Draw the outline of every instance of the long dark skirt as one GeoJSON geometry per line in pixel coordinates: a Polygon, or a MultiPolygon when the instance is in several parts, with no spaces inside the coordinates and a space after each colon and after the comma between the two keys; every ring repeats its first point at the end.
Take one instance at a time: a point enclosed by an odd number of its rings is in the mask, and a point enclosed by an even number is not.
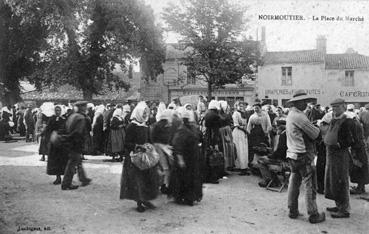
{"type": "Polygon", "coordinates": [[[120,199],[124,199],[133,200],[137,202],[140,201],[148,201],[157,198],[159,191],[159,181],[158,166],[145,170],[141,170],[132,164],[129,156],[126,156],[124,161],[121,179],[120,199]]]}
{"type": "Polygon", "coordinates": [[[255,125],[251,131],[250,130],[250,134],[248,138],[249,148],[249,162],[252,162],[254,158],[254,153],[255,153],[253,149],[254,146],[258,146],[262,143],[269,145],[268,139],[263,130],[261,125],[255,125]]]}
{"type": "Polygon", "coordinates": [[[317,181],[318,191],[322,192],[323,190],[324,192],[324,180],[325,176],[326,158],[326,148],[324,142],[321,142],[317,143],[317,166],[316,164],[317,181]]]}
{"type": "Polygon", "coordinates": [[[93,145],[92,138],[90,134],[86,134],[84,143],[83,152],[84,155],[92,155],[93,153],[93,148],[94,150],[93,145]]]}
{"type": "Polygon", "coordinates": [[[328,199],[338,201],[345,201],[349,199],[346,196],[350,193],[346,192],[349,190],[349,174],[350,154],[347,148],[345,149],[339,149],[336,147],[327,146],[327,155],[325,177],[325,197],[328,199]]]}
{"type": "Polygon", "coordinates": [[[49,151],[49,137],[46,135],[45,135],[41,136],[41,138],[39,148],[39,155],[48,155],[49,151]]]}
{"type": "Polygon", "coordinates": [[[225,127],[219,129],[221,141],[220,150],[223,152],[225,161],[225,166],[226,168],[235,166],[236,152],[236,147],[233,140],[232,131],[229,125],[225,127]]]}
{"type": "Polygon", "coordinates": [[[110,152],[115,153],[120,153],[124,152],[124,148],[125,132],[124,128],[121,128],[117,129],[112,129],[110,132],[110,136],[109,138],[110,142],[109,146],[112,148],[108,151],[110,152]]]}
{"type": "Polygon", "coordinates": [[[54,145],[50,144],[49,148],[50,148],[48,156],[47,167],[47,174],[50,175],[63,175],[69,158],[68,157],[68,151],[60,147],[55,147],[54,145]]]}
{"type": "Polygon", "coordinates": [[[369,177],[368,162],[368,158],[367,154],[365,150],[365,146],[363,146],[357,149],[352,149],[353,158],[357,159],[362,165],[360,166],[355,165],[352,160],[351,163],[350,178],[352,183],[365,184],[369,184],[369,177]]]}
{"type": "MultiPolygon", "coordinates": [[[[170,182],[169,189],[169,197],[173,197],[177,200],[182,200],[194,202],[195,201],[201,201],[203,195],[202,190],[202,179],[200,171],[200,160],[199,155],[192,155],[188,157],[196,157],[191,164],[187,163],[185,168],[180,168],[176,165],[171,172],[170,182]]],[[[186,155],[183,156],[186,157],[186,155]]]]}
{"type": "Polygon", "coordinates": [[[94,153],[98,153],[96,152],[103,153],[104,151],[105,143],[104,134],[103,130],[98,128],[94,128],[93,131],[93,143],[94,153]]]}

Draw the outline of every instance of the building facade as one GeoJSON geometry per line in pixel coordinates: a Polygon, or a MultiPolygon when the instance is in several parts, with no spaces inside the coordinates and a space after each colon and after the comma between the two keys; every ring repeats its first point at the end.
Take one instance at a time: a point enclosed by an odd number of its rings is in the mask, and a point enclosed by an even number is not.
{"type": "MultiPolygon", "coordinates": [[[[167,102],[169,102],[174,99],[178,98],[201,95],[207,97],[207,84],[198,77],[194,77],[189,74],[186,66],[182,64],[185,52],[178,47],[178,44],[168,44],[166,52],[166,61],[163,65],[164,73],[159,75],[155,81],[145,81],[140,90],[145,100],[157,100],[167,102]]],[[[231,84],[227,85],[223,88],[213,90],[213,98],[220,100],[226,100],[231,104],[238,100],[245,101],[250,103],[254,101],[255,97],[255,82],[244,82],[241,84],[231,84]]]]}
{"type": "Polygon", "coordinates": [[[316,49],[310,50],[269,52],[265,52],[263,56],[263,64],[258,68],[257,88],[257,92],[260,98],[265,99],[269,99],[274,104],[283,106],[291,97],[295,90],[304,89],[311,96],[316,98],[319,104],[326,106],[335,98],[343,98],[349,103],[355,104],[359,107],[369,103],[369,57],[364,55],[359,54],[351,49],[342,54],[326,54],[326,39],[320,35],[316,42],[316,49]]]}

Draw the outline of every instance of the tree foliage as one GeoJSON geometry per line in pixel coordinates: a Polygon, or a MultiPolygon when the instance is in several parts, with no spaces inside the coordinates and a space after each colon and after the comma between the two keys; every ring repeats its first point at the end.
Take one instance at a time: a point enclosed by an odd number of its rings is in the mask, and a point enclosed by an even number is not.
{"type": "Polygon", "coordinates": [[[0,0],[0,86],[0,100],[7,104],[11,104],[20,100],[19,93],[20,93],[19,80],[32,74],[42,63],[42,59],[38,51],[47,44],[46,39],[48,32],[48,27],[42,22],[45,21],[44,15],[45,9],[43,4],[37,1],[10,1],[0,0]],[[27,12],[25,12],[23,6],[27,2],[27,12]]]}
{"type": "Polygon", "coordinates": [[[175,32],[181,36],[180,44],[184,45],[183,49],[187,51],[186,56],[183,63],[188,67],[190,72],[199,79],[203,79],[207,82],[208,88],[208,97],[211,98],[213,89],[220,88],[229,83],[236,83],[245,75],[249,75],[254,73],[256,65],[259,60],[258,46],[256,42],[242,38],[241,34],[245,27],[246,20],[244,19],[245,8],[237,5],[232,5],[226,0],[184,0],[180,6],[170,5],[166,8],[163,17],[167,25],[167,30],[175,32]]]}
{"type": "MultiPolygon", "coordinates": [[[[29,38],[25,41],[21,33],[15,33],[11,35],[19,40],[36,59],[27,54],[23,56],[33,61],[28,70],[17,66],[17,70],[22,73],[16,77],[4,76],[0,81],[6,81],[13,80],[13,86],[5,85],[8,91],[16,91],[15,94],[19,100],[19,80],[26,78],[40,89],[44,86],[59,86],[67,83],[83,91],[85,99],[91,99],[93,94],[99,94],[106,88],[110,89],[129,88],[129,84],[126,83],[115,74],[114,70],[119,66],[122,71],[128,73],[131,65],[139,60],[145,79],[152,79],[162,72],[162,64],[165,58],[165,49],[161,29],[155,22],[152,9],[139,0],[16,0],[2,0],[1,9],[8,9],[10,15],[15,15],[19,20],[8,17],[8,21],[20,27],[28,27],[23,29],[29,38]]],[[[6,48],[6,44],[0,39],[1,49],[6,48]]],[[[10,55],[17,52],[12,50],[6,53],[10,55]]],[[[7,16],[1,12],[1,17],[7,16]]],[[[1,65],[6,60],[0,60],[1,65]]]]}

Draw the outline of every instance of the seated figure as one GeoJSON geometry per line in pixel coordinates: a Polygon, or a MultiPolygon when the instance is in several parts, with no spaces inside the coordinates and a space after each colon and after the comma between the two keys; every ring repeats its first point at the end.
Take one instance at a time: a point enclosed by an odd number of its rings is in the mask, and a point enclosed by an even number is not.
{"type": "Polygon", "coordinates": [[[262,181],[258,183],[260,187],[266,187],[270,181],[274,180],[271,185],[272,187],[279,186],[280,182],[276,174],[269,169],[270,165],[281,166],[288,165],[286,160],[287,142],[286,132],[285,128],[286,122],[285,120],[277,120],[277,128],[278,140],[276,149],[273,153],[271,148],[266,148],[270,152],[268,155],[259,157],[257,167],[259,168],[261,175],[263,179],[262,181]]]}

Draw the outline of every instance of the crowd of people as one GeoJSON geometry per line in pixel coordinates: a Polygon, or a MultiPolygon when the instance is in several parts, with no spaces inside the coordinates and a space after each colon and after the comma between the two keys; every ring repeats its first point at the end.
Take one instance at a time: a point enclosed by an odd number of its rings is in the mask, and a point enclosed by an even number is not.
{"type": "Polygon", "coordinates": [[[63,190],[78,189],[77,185],[71,184],[76,171],[83,187],[91,183],[91,179],[87,177],[82,165],[84,155],[104,155],[112,157],[112,161],[123,162],[121,182],[120,198],[132,200],[137,203],[137,211],[142,212],[155,207],[150,201],[156,198],[160,192],[169,196],[177,203],[191,206],[201,201],[203,183],[218,184],[223,177],[236,173],[241,176],[257,175],[261,177],[259,187],[280,187],[283,181],[271,166],[276,166],[290,173],[288,188],[288,199],[289,217],[295,219],[301,215],[298,208],[299,186],[304,183],[306,195],[306,203],[310,223],[317,223],[325,220],[325,212],[319,213],[316,202],[316,193],[325,194],[326,198],[335,201],[336,207],[327,208],[334,218],[346,218],[350,216],[349,194],[365,194],[365,185],[369,183],[368,159],[369,141],[369,104],[357,110],[353,104],[347,105],[343,99],[335,99],[329,107],[323,108],[300,90],[288,102],[288,108],[272,106],[256,100],[252,105],[237,101],[232,107],[225,101],[212,100],[208,102],[200,95],[197,105],[191,104],[182,105],[178,99],[167,105],[163,103],[146,102],[98,105],[82,101],[66,106],[47,102],[36,108],[31,105],[16,108],[8,106],[2,108],[0,126],[0,141],[12,142],[13,133],[18,132],[28,142],[39,142],[40,160],[45,161],[47,155],[47,174],[56,176],[55,185],[61,184],[63,190]],[[350,181],[358,185],[350,189],[350,181]]]}

